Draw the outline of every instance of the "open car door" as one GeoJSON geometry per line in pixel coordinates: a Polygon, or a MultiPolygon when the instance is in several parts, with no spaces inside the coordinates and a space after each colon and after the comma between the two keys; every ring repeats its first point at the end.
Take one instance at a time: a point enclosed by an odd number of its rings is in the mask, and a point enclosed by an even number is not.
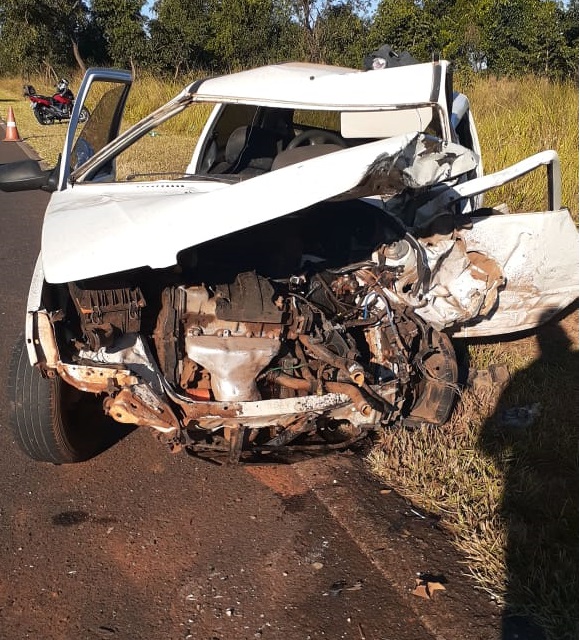
{"type": "MultiPolygon", "coordinates": [[[[92,157],[96,153],[118,136],[127,97],[133,80],[131,72],[125,70],[94,68],[90,68],[85,75],[77,96],[66,136],[61,159],[57,190],[65,190],[70,174],[92,157]],[[84,106],[89,110],[90,115],[87,121],[79,127],[80,113],[84,106]]],[[[101,172],[104,179],[114,171],[113,161],[103,168],[101,172]]]]}

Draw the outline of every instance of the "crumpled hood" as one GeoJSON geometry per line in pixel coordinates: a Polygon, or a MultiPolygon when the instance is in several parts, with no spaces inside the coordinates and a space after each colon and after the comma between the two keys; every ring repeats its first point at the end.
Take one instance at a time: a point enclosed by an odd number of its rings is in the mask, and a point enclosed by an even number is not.
{"type": "Polygon", "coordinates": [[[406,188],[426,187],[461,175],[476,167],[477,156],[466,148],[417,133],[411,133],[340,151],[285,167],[235,184],[189,180],[155,183],[80,183],[52,195],[45,217],[42,235],[42,259],[46,281],[53,283],[74,281],[146,266],[162,268],[175,264],[177,254],[184,249],[297,211],[322,201],[348,193],[349,197],[363,197],[406,188]]]}

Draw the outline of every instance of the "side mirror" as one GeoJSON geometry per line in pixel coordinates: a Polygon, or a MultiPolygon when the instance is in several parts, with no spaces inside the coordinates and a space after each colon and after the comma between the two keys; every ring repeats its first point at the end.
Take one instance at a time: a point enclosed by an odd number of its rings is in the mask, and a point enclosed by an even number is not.
{"type": "Polygon", "coordinates": [[[55,169],[43,170],[40,166],[40,162],[33,160],[26,160],[22,161],[0,165],[0,190],[7,192],[11,192],[41,189],[49,191],[54,191],[53,183],[50,179],[55,169]]]}

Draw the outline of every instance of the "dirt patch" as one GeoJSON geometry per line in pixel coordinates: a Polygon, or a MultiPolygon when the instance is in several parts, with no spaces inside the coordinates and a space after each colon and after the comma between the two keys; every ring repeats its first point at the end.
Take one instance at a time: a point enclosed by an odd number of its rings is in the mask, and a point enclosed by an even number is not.
{"type": "Polygon", "coordinates": [[[472,640],[494,640],[500,636],[501,610],[477,585],[469,575],[465,560],[453,547],[447,534],[439,528],[438,519],[415,508],[396,493],[384,487],[368,474],[361,460],[355,457],[333,456],[320,461],[310,461],[295,465],[296,471],[315,492],[318,498],[354,540],[373,565],[379,569],[427,629],[437,638],[468,638],[472,640]],[[437,592],[432,599],[417,597],[413,592],[417,586],[416,579],[440,583],[446,588],[437,592]]]}
{"type": "Polygon", "coordinates": [[[244,468],[246,472],[280,496],[284,498],[291,498],[303,495],[309,491],[308,486],[297,476],[292,467],[284,465],[249,465],[244,468]]]}

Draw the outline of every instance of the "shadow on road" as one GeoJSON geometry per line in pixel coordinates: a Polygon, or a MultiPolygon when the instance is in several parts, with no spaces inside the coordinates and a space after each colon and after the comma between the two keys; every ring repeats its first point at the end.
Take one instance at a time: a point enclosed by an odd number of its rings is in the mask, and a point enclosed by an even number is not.
{"type": "Polygon", "coordinates": [[[494,413],[487,421],[482,431],[479,446],[491,458],[504,475],[504,492],[498,515],[503,521],[507,535],[506,557],[507,573],[507,593],[502,628],[502,640],[557,638],[578,638],[578,353],[560,324],[552,321],[537,332],[540,354],[529,367],[514,374],[502,395],[494,413]]]}

